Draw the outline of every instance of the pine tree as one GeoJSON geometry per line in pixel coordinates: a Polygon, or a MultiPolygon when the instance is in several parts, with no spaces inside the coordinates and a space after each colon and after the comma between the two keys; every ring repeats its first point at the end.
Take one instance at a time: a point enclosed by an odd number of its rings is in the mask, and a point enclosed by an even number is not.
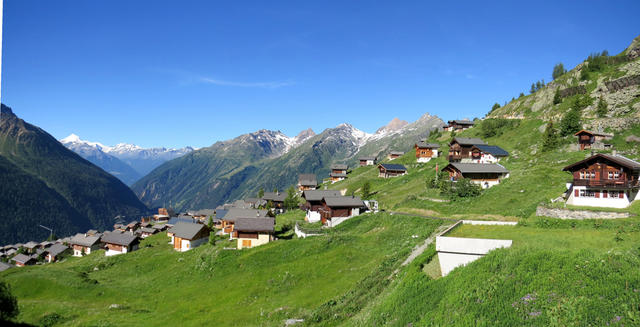
{"type": "Polygon", "coordinates": [[[553,122],[549,122],[546,127],[543,138],[543,151],[548,151],[554,149],[558,144],[558,137],[557,132],[553,126],[553,122]]]}
{"type": "Polygon", "coordinates": [[[264,188],[261,187],[258,192],[258,198],[261,199],[263,198],[264,194],[264,188]]]}
{"type": "Polygon", "coordinates": [[[562,99],[559,88],[557,88],[553,100],[553,104],[558,104],[562,102],[562,99]]]}
{"type": "Polygon", "coordinates": [[[501,107],[501,105],[500,104],[496,102],[492,107],[490,113],[501,107]]]}
{"type": "Polygon", "coordinates": [[[559,63],[555,65],[553,69],[552,76],[553,80],[554,80],[560,77],[566,73],[567,72],[562,63],[559,63]]]}
{"type": "Polygon", "coordinates": [[[537,81],[536,84],[536,91],[540,90],[542,87],[542,83],[539,81],[537,81]]]}
{"type": "Polygon", "coordinates": [[[530,94],[532,94],[536,92],[535,83],[532,83],[530,91],[530,94]]]}
{"type": "Polygon", "coordinates": [[[291,186],[287,191],[287,196],[284,201],[284,205],[287,210],[295,209],[298,205],[298,199],[295,190],[293,186],[291,186]]]}
{"type": "Polygon", "coordinates": [[[606,116],[608,112],[608,106],[607,104],[602,97],[601,97],[597,105],[596,114],[597,112],[598,117],[602,118],[606,116]]]}
{"type": "Polygon", "coordinates": [[[525,95],[522,91],[519,95],[519,98],[521,98],[525,96],[525,95]]]}
{"type": "Polygon", "coordinates": [[[560,133],[563,137],[571,135],[577,132],[581,129],[581,110],[575,106],[565,114],[560,122],[560,133]]]}
{"type": "Polygon", "coordinates": [[[366,181],[362,187],[361,191],[362,193],[362,198],[366,200],[369,200],[371,196],[371,186],[369,182],[370,181],[366,181]]]}

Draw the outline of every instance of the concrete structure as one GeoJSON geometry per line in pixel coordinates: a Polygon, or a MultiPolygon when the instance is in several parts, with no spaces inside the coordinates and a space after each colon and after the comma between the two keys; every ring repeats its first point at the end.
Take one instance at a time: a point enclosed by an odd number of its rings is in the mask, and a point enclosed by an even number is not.
{"type": "Polygon", "coordinates": [[[460,266],[463,266],[482,257],[492,250],[499,248],[509,248],[512,244],[512,240],[481,239],[438,236],[436,239],[436,250],[438,253],[438,257],[442,274],[444,276],[448,275],[452,270],[460,266]]]}

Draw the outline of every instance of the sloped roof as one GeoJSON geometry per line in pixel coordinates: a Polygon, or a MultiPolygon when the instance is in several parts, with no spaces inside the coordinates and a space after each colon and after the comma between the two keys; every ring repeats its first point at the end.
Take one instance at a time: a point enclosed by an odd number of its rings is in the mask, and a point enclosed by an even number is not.
{"type": "Polygon", "coordinates": [[[330,169],[335,170],[346,170],[348,169],[348,165],[344,164],[332,164],[330,168],[330,169]]]}
{"type": "Polygon", "coordinates": [[[143,227],[137,230],[140,232],[149,233],[153,234],[159,230],[154,228],[148,227],[143,227]]]}
{"type": "Polygon", "coordinates": [[[0,261],[0,272],[3,271],[4,271],[13,267],[13,265],[3,262],[0,261]]]}
{"type": "Polygon", "coordinates": [[[48,248],[46,252],[53,256],[57,256],[62,253],[68,249],[70,249],[66,246],[58,243],[59,244],[55,244],[48,248]]]}
{"type": "Polygon", "coordinates": [[[497,164],[491,164],[469,163],[464,163],[454,162],[443,168],[444,171],[447,167],[452,166],[463,174],[468,173],[507,173],[509,172],[506,168],[501,165],[497,164]]]}
{"type": "Polygon", "coordinates": [[[284,200],[287,196],[287,194],[283,192],[265,192],[263,198],[264,200],[268,201],[279,202],[283,202],[284,200]]]}
{"type": "Polygon", "coordinates": [[[361,207],[365,207],[364,202],[358,197],[342,196],[337,197],[324,197],[323,200],[329,207],[354,207],[352,208],[361,207]]]}
{"type": "Polygon", "coordinates": [[[416,146],[420,148],[428,148],[432,149],[439,148],[440,146],[440,144],[434,143],[428,143],[424,141],[420,141],[416,143],[416,146]]]}
{"type": "Polygon", "coordinates": [[[170,219],[166,224],[169,225],[174,225],[180,222],[184,222],[193,223],[195,222],[195,219],[190,216],[188,218],[184,216],[182,217],[175,217],[170,219]]]}
{"type": "Polygon", "coordinates": [[[575,133],[574,136],[577,136],[581,134],[588,134],[596,136],[611,137],[615,136],[613,134],[603,133],[586,130],[583,129],[575,133]]]}
{"type": "Polygon", "coordinates": [[[486,142],[479,138],[472,138],[458,137],[454,137],[450,143],[451,144],[457,143],[461,145],[486,145],[486,142]]]}
{"type": "Polygon", "coordinates": [[[509,155],[507,151],[503,149],[498,146],[492,145],[475,145],[474,147],[478,148],[481,151],[485,153],[491,154],[496,157],[505,157],[509,155]]]}
{"type": "Polygon", "coordinates": [[[191,214],[194,216],[211,216],[215,215],[215,209],[200,209],[202,210],[193,211],[191,214]]]}
{"type": "Polygon", "coordinates": [[[92,246],[101,240],[99,235],[89,236],[85,236],[85,234],[79,233],[78,232],[69,242],[69,244],[73,245],[75,244],[83,246],[88,246],[88,247],[92,246]]]}
{"type": "Polygon", "coordinates": [[[334,172],[330,173],[330,177],[347,177],[347,174],[345,173],[332,173],[334,172]]]}
{"type": "Polygon", "coordinates": [[[640,171],[640,163],[638,162],[620,155],[613,155],[603,154],[599,153],[601,154],[596,154],[590,157],[567,166],[562,171],[570,171],[575,168],[583,164],[587,164],[593,161],[600,159],[605,159],[624,167],[634,172],[640,171]]]}
{"type": "Polygon", "coordinates": [[[305,190],[307,191],[303,191],[303,193],[302,197],[308,201],[319,201],[323,199],[321,198],[328,197],[334,197],[341,196],[341,195],[340,191],[336,190],[305,190]]]}
{"type": "Polygon", "coordinates": [[[32,249],[39,245],[38,243],[31,241],[27,242],[27,243],[22,246],[26,248],[32,249]]]}
{"type": "Polygon", "coordinates": [[[238,218],[255,217],[266,217],[268,210],[253,209],[231,208],[222,219],[228,221],[234,221],[238,218]]]}
{"type": "Polygon", "coordinates": [[[18,254],[10,260],[24,264],[28,262],[28,261],[35,260],[33,257],[23,254],[18,254]]]}
{"type": "Polygon", "coordinates": [[[298,182],[300,185],[307,186],[317,186],[317,178],[316,174],[299,174],[298,182]]]}
{"type": "Polygon", "coordinates": [[[390,171],[407,171],[406,167],[404,165],[400,164],[380,164],[381,167],[385,168],[385,170],[390,171]]]}
{"type": "Polygon", "coordinates": [[[180,222],[175,225],[175,226],[168,230],[168,233],[172,233],[176,236],[184,239],[193,240],[198,233],[204,229],[209,228],[203,224],[194,223],[190,223],[180,222]]]}
{"type": "Polygon", "coordinates": [[[388,154],[393,155],[404,155],[405,152],[399,151],[392,151],[388,154]]]}
{"type": "Polygon", "coordinates": [[[242,232],[273,232],[275,224],[275,218],[238,218],[234,225],[234,230],[242,232]]]}
{"type": "Polygon", "coordinates": [[[457,124],[468,125],[474,125],[474,122],[470,120],[452,120],[447,122],[450,124],[453,123],[457,124]]]}
{"type": "Polygon", "coordinates": [[[377,160],[377,157],[373,156],[364,156],[359,158],[359,162],[360,161],[374,160],[373,161],[377,160]]]}
{"type": "Polygon", "coordinates": [[[115,231],[111,232],[105,232],[101,239],[105,243],[115,244],[119,245],[128,246],[133,243],[138,239],[136,235],[132,235],[131,233],[127,232],[122,232],[115,231]]]}

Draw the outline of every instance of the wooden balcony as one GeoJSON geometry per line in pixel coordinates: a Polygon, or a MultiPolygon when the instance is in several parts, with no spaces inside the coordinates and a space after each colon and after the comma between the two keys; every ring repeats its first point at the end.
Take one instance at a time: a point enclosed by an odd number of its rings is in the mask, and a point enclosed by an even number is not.
{"type": "Polygon", "coordinates": [[[638,180],[609,180],[581,179],[574,179],[573,184],[575,186],[600,187],[606,189],[622,189],[639,188],[640,184],[638,180]]]}

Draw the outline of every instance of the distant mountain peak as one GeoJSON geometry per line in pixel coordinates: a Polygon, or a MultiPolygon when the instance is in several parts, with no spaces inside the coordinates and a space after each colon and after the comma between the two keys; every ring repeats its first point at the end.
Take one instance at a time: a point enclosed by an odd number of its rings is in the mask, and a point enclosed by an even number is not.
{"type": "Polygon", "coordinates": [[[77,143],[81,142],[81,140],[79,136],[73,133],[68,136],[60,140],[61,143],[77,143]]]}
{"type": "Polygon", "coordinates": [[[376,134],[379,134],[392,132],[397,131],[401,129],[409,124],[408,122],[404,120],[400,120],[400,119],[396,117],[391,120],[388,124],[380,128],[376,131],[376,134]]]}
{"type": "Polygon", "coordinates": [[[308,139],[309,138],[315,136],[316,134],[311,127],[307,129],[302,131],[293,139],[295,139],[297,143],[301,143],[308,139]]]}
{"type": "Polygon", "coordinates": [[[1,104],[0,107],[0,115],[5,116],[5,115],[10,116],[14,116],[15,118],[15,114],[13,112],[11,108],[3,104],[1,104]]]}

